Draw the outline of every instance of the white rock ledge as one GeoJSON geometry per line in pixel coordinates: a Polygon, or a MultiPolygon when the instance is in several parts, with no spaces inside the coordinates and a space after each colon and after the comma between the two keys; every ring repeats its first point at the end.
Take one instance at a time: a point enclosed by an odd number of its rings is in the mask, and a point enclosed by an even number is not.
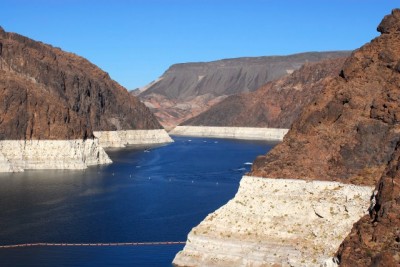
{"type": "Polygon", "coordinates": [[[131,145],[161,144],[173,142],[173,141],[166,131],[163,129],[158,129],[154,130],[132,130],[110,131],[95,131],[94,136],[99,139],[100,144],[103,148],[114,147],[123,147],[131,145]]]}
{"type": "Polygon", "coordinates": [[[222,138],[240,139],[251,140],[281,141],[285,135],[288,131],[288,129],[270,128],[263,128],[241,127],[222,127],[200,126],[178,126],[169,132],[170,135],[199,137],[222,138]]]}
{"type": "Polygon", "coordinates": [[[107,164],[112,162],[102,147],[100,147],[97,139],[89,139],[85,140],[4,140],[0,141],[0,172],[18,172],[30,169],[84,169],[91,165],[103,164],[107,164]]]}
{"type": "Polygon", "coordinates": [[[177,254],[173,262],[176,266],[271,266],[275,264],[279,266],[321,266],[327,258],[331,258],[356,221],[367,213],[372,187],[343,184],[338,182],[316,181],[309,181],[293,179],[275,179],[244,176],[241,181],[239,190],[235,197],[222,207],[213,213],[209,214],[202,222],[189,233],[186,245],[183,250],[177,254]]]}

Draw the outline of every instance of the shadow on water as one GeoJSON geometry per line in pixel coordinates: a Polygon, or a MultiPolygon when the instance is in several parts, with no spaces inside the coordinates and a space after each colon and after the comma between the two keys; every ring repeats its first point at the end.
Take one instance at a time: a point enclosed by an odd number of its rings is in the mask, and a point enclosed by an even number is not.
{"type": "MultiPolygon", "coordinates": [[[[85,170],[70,171],[60,170],[30,171],[12,174],[0,174],[0,244],[48,242],[89,243],[110,242],[185,241],[188,232],[208,214],[226,203],[236,193],[241,176],[252,168],[247,162],[252,162],[257,155],[264,154],[274,145],[263,142],[243,141],[219,139],[174,137],[176,143],[150,148],[131,148],[107,151],[114,163],[109,165],[92,167],[85,170]]],[[[71,248],[24,248],[5,250],[0,250],[0,258],[3,266],[169,266],[174,256],[183,247],[178,245],[172,246],[98,248],[77,247],[71,248]]]]}

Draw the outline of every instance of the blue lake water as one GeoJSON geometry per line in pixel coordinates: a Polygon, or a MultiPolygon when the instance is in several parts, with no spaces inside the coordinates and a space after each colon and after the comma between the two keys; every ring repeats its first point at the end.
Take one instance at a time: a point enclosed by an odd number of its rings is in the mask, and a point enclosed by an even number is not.
{"type": "MultiPolygon", "coordinates": [[[[264,154],[274,145],[262,142],[215,139],[175,137],[175,143],[160,147],[152,148],[148,151],[133,148],[107,151],[114,163],[109,165],[92,167],[84,171],[27,171],[23,173],[7,174],[0,174],[0,244],[38,243],[42,242],[57,243],[144,242],[163,241],[185,241],[190,230],[209,214],[224,204],[235,195],[241,177],[251,168],[245,162],[252,162],[257,155],[264,154]]],[[[0,249],[0,266],[171,266],[171,262],[177,252],[182,249],[184,245],[135,246],[107,247],[41,247],[0,249]]]]}

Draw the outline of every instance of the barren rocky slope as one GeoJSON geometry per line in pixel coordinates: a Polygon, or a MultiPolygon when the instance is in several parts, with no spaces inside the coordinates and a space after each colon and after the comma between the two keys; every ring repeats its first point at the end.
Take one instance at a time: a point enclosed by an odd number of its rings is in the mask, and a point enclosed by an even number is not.
{"type": "Polygon", "coordinates": [[[172,128],[181,122],[190,118],[206,110],[226,97],[233,94],[254,91],[269,81],[277,79],[298,69],[306,62],[316,62],[323,59],[347,56],[350,52],[311,52],[285,56],[278,56],[247,58],[226,59],[212,62],[193,63],[177,64],[172,66],[158,79],[152,83],[138,91],[133,91],[134,94],[139,94],[139,98],[149,107],[153,110],[160,121],[165,127],[172,128]]]}
{"type": "Polygon", "coordinates": [[[400,103],[400,9],[394,9],[391,15],[385,17],[378,28],[381,35],[354,52],[346,61],[340,75],[331,81],[312,103],[306,107],[283,141],[265,156],[258,157],[253,166],[251,175],[267,177],[336,180],[346,183],[376,185],[377,195],[371,218],[367,215],[358,222],[340,248],[338,255],[342,266],[400,266],[400,208],[399,189],[400,103]]]}
{"type": "Polygon", "coordinates": [[[49,140],[66,139],[82,139],[93,136],[93,131],[140,129],[157,129],[162,127],[147,108],[124,88],[110,78],[109,75],[85,59],[74,54],[65,52],[57,48],[30,39],[14,33],[7,33],[0,26],[0,96],[2,100],[0,104],[0,140],[13,139],[45,139],[49,140]]]}
{"type": "Polygon", "coordinates": [[[181,125],[186,125],[230,127],[260,127],[289,128],[301,111],[302,108],[310,103],[318,92],[320,92],[329,81],[338,75],[344,62],[345,58],[326,59],[316,63],[306,63],[300,69],[295,71],[291,74],[270,82],[253,92],[234,95],[228,97],[201,114],[182,123],[181,125]]]}

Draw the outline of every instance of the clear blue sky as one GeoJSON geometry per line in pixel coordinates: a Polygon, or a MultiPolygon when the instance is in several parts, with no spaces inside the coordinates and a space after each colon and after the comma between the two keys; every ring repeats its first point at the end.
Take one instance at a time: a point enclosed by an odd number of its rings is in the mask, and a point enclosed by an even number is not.
{"type": "Polygon", "coordinates": [[[225,58],[249,56],[282,55],[308,51],[351,50],[359,47],[378,35],[376,28],[383,17],[396,7],[396,1],[392,0],[291,0],[128,0],[0,0],[0,24],[6,31],[15,32],[83,56],[109,73],[112,78],[128,89],[143,86],[160,76],[169,66],[175,63],[215,60],[225,58]]]}

